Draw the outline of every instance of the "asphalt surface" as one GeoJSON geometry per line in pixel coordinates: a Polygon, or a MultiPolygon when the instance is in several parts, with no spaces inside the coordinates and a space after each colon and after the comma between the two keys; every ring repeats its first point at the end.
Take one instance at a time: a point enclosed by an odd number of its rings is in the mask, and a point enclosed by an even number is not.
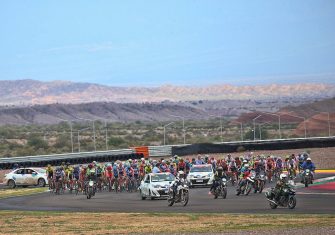
{"type": "MultiPolygon", "coordinates": [[[[274,213],[308,213],[313,214],[328,213],[335,213],[335,189],[326,189],[301,188],[297,189],[297,204],[296,208],[292,210],[285,208],[270,209],[269,204],[265,197],[264,193],[260,194],[251,192],[248,196],[235,196],[235,187],[229,186],[226,200],[221,198],[214,199],[212,195],[208,195],[209,188],[196,188],[190,190],[190,199],[188,204],[185,208],[181,204],[176,204],[171,207],[167,207],[167,201],[162,199],[156,200],[141,200],[139,193],[125,193],[104,192],[98,193],[90,200],[86,199],[86,196],[81,194],[77,195],[71,194],[67,192],[61,195],[55,195],[49,192],[28,196],[9,198],[0,200],[0,209],[5,210],[20,210],[61,211],[73,211],[82,212],[86,211],[99,212],[136,212],[140,213],[145,212],[197,212],[201,213],[205,212],[212,213],[274,213]]],[[[328,174],[319,174],[316,178],[331,176],[328,174]]],[[[267,188],[273,186],[273,184],[266,184],[267,188]]]]}

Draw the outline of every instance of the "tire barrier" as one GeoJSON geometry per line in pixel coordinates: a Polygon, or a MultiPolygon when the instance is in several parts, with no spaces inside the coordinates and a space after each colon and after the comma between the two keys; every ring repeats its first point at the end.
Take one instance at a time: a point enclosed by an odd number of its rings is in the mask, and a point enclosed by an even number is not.
{"type": "Polygon", "coordinates": [[[238,152],[242,149],[246,151],[265,150],[278,150],[291,149],[312,148],[316,148],[335,147],[335,137],[323,137],[319,138],[299,139],[277,140],[265,141],[233,142],[219,143],[215,144],[211,143],[196,144],[179,146],[172,146],[172,155],[184,156],[187,155],[200,154],[223,153],[238,152]]]}
{"type": "MultiPolygon", "coordinates": [[[[12,169],[14,166],[14,164],[18,164],[19,166],[26,167],[45,167],[49,164],[53,165],[54,166],[61,165],[62,162],[68,162],[71,164],[86,164],[94,161],[101,162],[110,162],[119,160],[124,161],[130,159],[138,159],[143,158],[143,154],[139,153],[130,153],[128,154],[109,155],[107,154],[103,155],[99,155],[87,157],[83,157],[77,156],[73,157],[67,156],[69,157],[63,157],[60,159],[54,160],[56,159],[51,159],[51,154],[49,160],[41,160],[36,157],[29,157],[17,159],[13,158],[7,158],[11,161],[4,162],[4,159],[1,159],[0,165],[0,169],[12,169]]],[[[94,155],[94,153],[90,154],[94,155]]]]}

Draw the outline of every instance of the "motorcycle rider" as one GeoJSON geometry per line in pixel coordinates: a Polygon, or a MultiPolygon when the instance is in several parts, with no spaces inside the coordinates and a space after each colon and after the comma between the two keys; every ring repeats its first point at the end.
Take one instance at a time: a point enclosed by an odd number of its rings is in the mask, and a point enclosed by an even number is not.
{"type": "Polygon", "coordinates": [[[178,192],[177,193],[177,189],[179,185],[183,185],[185,181],[185,176],[183,171],[179,171],[172,186],[173,190],[173,199],[174,199],[178,192]]]}
{"type": "Polygon", "coordinates": [[[239,188],[237,189],[238,191],[242,189],[242,187],[246,184],[247,178],[250,176],[251,172],[250,174],[249,164],[246,164],[242,167],[241,172],[241,176],[242,178],[239,184],[239,188]]]}
{"type": "Polygon", "coordinates": [[[284,188],[287,187],[287,175],[283,173],[280,175],[280,179],[277,182],[273,192],[274,193],[274,197],[275,201],[278,201],[279,200],[281,195],[284,188]]]}
{"type": "MultiPolygon", "coordinates": [[[[306,171],[304,170],[309,169],[311,172],[312,180],[314,180],[315,169],[316,169],[315,165],[312,161],[310,157],[308,157],[304,163],[303,163],[301,167],[302,167],[303,171],[306,171]]],[[[312,182],[313,184],[313,181],[312,182]]]]}
{"type": "Polygon", "coordinates": [[[210,194],[216,190],[216,189],[219,185],[219,183],[222,179],[223,178],[227,178],[226,174],[224,172],[222,167],[220,166],[219,166],[216,171],[214,175],[214,178],[213,183],[208,194],[210,194]]]}

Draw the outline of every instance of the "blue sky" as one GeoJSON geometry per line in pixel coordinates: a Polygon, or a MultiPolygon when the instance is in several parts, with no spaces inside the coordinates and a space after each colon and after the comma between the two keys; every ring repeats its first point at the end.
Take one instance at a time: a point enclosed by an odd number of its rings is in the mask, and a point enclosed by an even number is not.
{"type": "Polygon", "coordinates": [[[187,0],[119,1],[59,1],[33,1],[20,1],[2,0],[0,4],[0,80],[33,79],[44,81],[67,80],[78,82],[91,82],[115,86],[157,86],[165,84],[194,86],[216,84],[251,85],[256,84],[314,82],[335,83],[335,1],[292,0],[264,1],[187,0]]]}

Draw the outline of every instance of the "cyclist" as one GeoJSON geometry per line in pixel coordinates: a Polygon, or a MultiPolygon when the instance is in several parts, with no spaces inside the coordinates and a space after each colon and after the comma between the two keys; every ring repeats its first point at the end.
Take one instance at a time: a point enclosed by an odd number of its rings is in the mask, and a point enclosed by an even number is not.
{"type": "Polygon", "coordinates": [[[53,190],[54,188],[53,181],[54,171],[51,165],[49,164],[48,163],[46,170],[49,187],[49,190],[53,190]]]}
{"type": "Polygon", "coordinates": [[[64,173],[63,167],[57,167],[55,173],[54,178],[55,176],[55,186],[56,192],[60,190],[60,189],[64,187],[63,186],[65,175],[65,171],[64,173]]]}
{"type": "Polygon", "coordinates": [[[65,183],[66,187],[70,189],[71,191],[73,188],[73,168],[71,167],[69,161],[68,163],[67,161],[66,166],[64,170],[65,174],[65,181],[66,181],[65,183]]]}

